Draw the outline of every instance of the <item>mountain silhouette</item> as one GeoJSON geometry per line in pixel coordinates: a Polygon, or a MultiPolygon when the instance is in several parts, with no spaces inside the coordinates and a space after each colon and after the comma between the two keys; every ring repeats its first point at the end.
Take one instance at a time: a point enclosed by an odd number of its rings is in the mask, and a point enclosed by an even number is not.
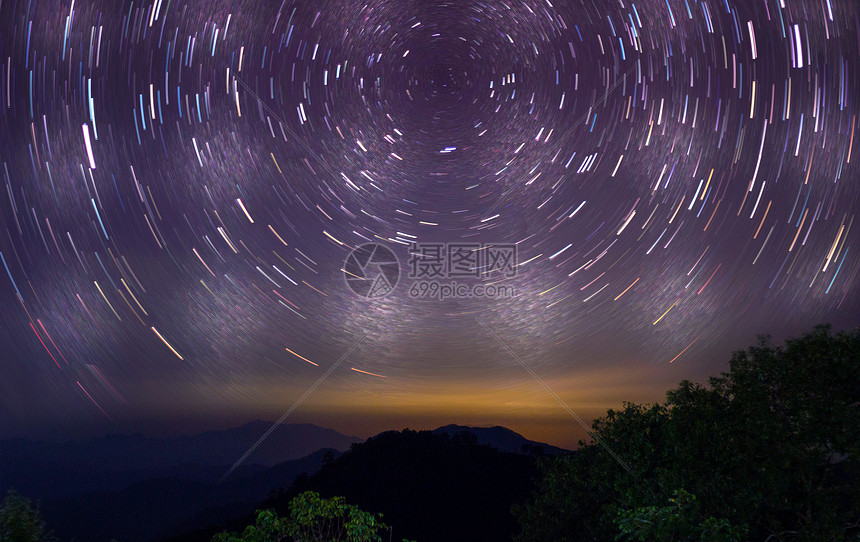
{"type": "MultiPolygon", "coordinates": [[[[468,427],[449,436],[452,425],[436,431],[387,431],[352,447],[337,459],[324,465],[315,475],[298,477],[289,491],[281,492],[261,506],[286,514],[291,499],[303,491],[313,490],[325,497],[339,496],[369,512],[383,514],[383,520],[392,527],[391,540],[409,539],[424,542],[472,542],[476,540],[509,540],[516,529],[516,523],[510,511],[512,506],[528,498],[538,472],[535,454],[511,453],[480,443],[477,434],[468,427]]],[[[483,437],[498,436],[510,430],[492,428],[490,432],[478,431],[483,437]]],[[[230,529],[241,530],[241,524],[231,524],[230,529]]],[[[193,540],[205,540],[210,531],[193,540]]],[[[502,441],[514,442],[509,434],[502,441]]],[[[246,518],[246,524],[254,521],[246,518]]]]}
{"type": "Polygon", "coordinates": [[[386,431],[366,441],[311,424],[287,424],[279,426],[223,483],[220,478],[271,426],[270,422],[256,421],[235,428],[176,438],[154,438],[141,435],[115,435],[60,444],[19,439],[0,442],[0,491],[12,487],[25,496],[40,500],[43,517],[61,539],[136,542],[166,539],[207,541],[224,528],[239,530],[252,521],[256,508],[273,506],[283,511],[290,498],[303,490],[314,489],[328,496],[341,495],[369,511],[383,512],[397,535],[426,542],[465,540],[478,534],[507,538],[514,527],[509,507],[527,496],[536,472],[536,456],[566,452],[558,448],[529,440],[502,426],[483,428],[447,425],[432,431],[386,431]],[[490,526],[473,530],[469,523],[490,526]],[[446,530],[445,525],[459,525],[457,530],[446,530]]]}
{"type": "Polygon", "coordinates": [[[488,445],[500,451],[512,453],[525,453],[531,455],[559,455],[570,451],[551,445],[529,440],[510,429],[501,426],[485,427],[474,427],[451,424],[433,430],[435,434],[446,434],[452,437],[461,432],[471,433],[476,437],[479,444],[488,445]]]}
{"type": "MultiPolygon", "coordinates": [[[[84,441],[72,441],[60,444],[21,439],[0,441],[0,492],[12,487],[22,494],[42,500],[63,498],[88,493],[117,491],[132,483],[159,477],[207,483],[215,481],[272,426],[271,422],[257,420],[235,428],[205,432],[190,436],[155,438],[139,434],[129,435],[116,434],[84,441]]],[[[230,477],[236,478],[282,462],[302,458],[324,447],[342,451],[361,439],[311,424],[280,424],[256,449],[230,477]]]]}
{"type": "Polygon", "coordinates": [[[126,542],[140,542],[160,539],[179,532],[192,531],[233,519],[242,518],[253,512],[258,504],[279,488],[288,488],[299,474],[315,474],[326,459],[339,456],[340,452],[333,449],[321,449],[303,458],[288,461],[238,477],[238,470],[224,483],[219,484],[216,479],[225,473],[226,466],[218,469],[215,481],[203,482],[175,477],[159,477],[135,482],[117,491],[90,493],[62,499],[43,501],[42,512],[48,524],[63,539],[86,540],[92,542],[107,542],[114,539],[126,542]]]}

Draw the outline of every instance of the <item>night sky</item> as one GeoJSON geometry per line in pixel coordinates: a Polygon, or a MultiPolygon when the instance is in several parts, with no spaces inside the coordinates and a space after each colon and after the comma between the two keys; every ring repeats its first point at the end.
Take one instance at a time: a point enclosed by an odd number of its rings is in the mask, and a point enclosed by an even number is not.
{"type": "Polygon", "coordinates": [[[0,324],[0,426],[3,436],[76,436],[108,431],[178,432],[280,417],[305,396],[284,421],[313,422],[363,437],[387,429],[436,427],[448,423],[505,425],[535,439],[572,447],[585,430],[541,383],[586,422],[625,400],[654,402],[681,379],[701,380],[726,368],[729,356],[769,332],[778,341],[829,321],[838,329],[859,325],[860,210],[860,5],[854,0],[546,0],[98,1],[0,0],[0,324]],[[480,254],[515,245],[515,275],[481,267],[457,283],[511,287],[516,295],[442,300],[410,297],[410,244],[475,243],[480,254]],[[371,241],[388,247],[400,261],[400,280],[389,295],[365,297],[350,290],[343,271],[350,250],[371,241]]]}

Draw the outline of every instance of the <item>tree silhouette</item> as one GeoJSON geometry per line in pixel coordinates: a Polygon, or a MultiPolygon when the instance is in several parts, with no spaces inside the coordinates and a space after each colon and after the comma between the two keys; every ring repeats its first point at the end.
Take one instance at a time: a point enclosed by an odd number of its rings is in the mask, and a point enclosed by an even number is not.
{"type": "Polygon", "coordinates": [[[39,503],[33,504],[31,500],[18,494],[14,489],[9,489],[0,508],[0,542],[54,542],[56,539],[52,532],[47,531],[45,524],[39,513],[39,503]]]}
{"type": "MultiPolygon", "coordinates": [[[[634,518],[666,522],[696,519],[703,527],[708,518],[725,518],[735,534],[746,531],[750,540],[857,540],[860,535],[860,362],[860,330],[833,334],[828,326],[820,326],[783,346],[774,346],[768,338],[761,338],[757,345],[732,355],[728,372],[710,379],[708,387],[684,381],[667,393],[665,403],[652,405],[626,404],[621,411],[612,410],[592,424],[595,435],[629,467],[629,472],[597,442],[581,443],[581,448],[570,456],[543,461],[539,489],[528,504],[514,509],[521,527],[520,542],[545,541],[611,540],[621,535],[637,537],[634,518]],[[677,494],[684,496],[695,495],[695,515],[687,508],[664,507],[677,494]]],[[[688,538],[664,538],[674,540],[700,539],[698,535],[688,538]]]]}
{"type": "Polygon", "coordinates": [[[256,524],[247,526],[242,534],[220,533],[213,538],[211,542],[278,542],[294,540],[304,542],[382,542],[380,533],[390,528],[381,521],[381,515],[366,512],[353,505],[346,503],[343,497],[321,498],[317,492],[307,491],[291,500],[288,517],[279,517],[273,510],[257,510],[256,524]]]}

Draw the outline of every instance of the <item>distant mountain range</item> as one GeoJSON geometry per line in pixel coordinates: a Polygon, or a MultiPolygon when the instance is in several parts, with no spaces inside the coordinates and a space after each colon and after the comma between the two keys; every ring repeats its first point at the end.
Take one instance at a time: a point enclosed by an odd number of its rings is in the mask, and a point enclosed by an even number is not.
{"type": "Polygon", "coordinates": [[[61,499],[43,501],[42,508],[46,522],[64,540],[72,538],[94,542],[115,540],[123,542],[158,540],[170,535],[199,529],[253,513],[257,506],[275,490],[288,488],[299,474],[318,472],[326,458],[336,458],[342,454],[335,449],[321,449],[301,459],[287,461],[255,472],[247,470],[239,477],[233,476],[222,484],[218,484],[217,478],[224,474],[226,467],[217,470],[215,481],[200,482],[176,477],[157,477],[133,483],[117,491],[92,493],[61,499]]]}
{"type": "MultiPolygon", "coordinates": [[[[0,441],[0,492],[12,486],[22,494],[42,499],[58,498],[91,492],[119,490],[131,483],[158,477],[203,482],[218,480],[235,461],[239,458],[271,427],[272,423],[258,420],[235,428],[172,438],[155,438],[142,435],[110,435],[86,441],[75,441],[59,444],[20,439],[0,441]]],[[[310,424],[281,424],[269,435],[234,474],[241,475],[286,461],[302,458],[322,448],[344,451],[352,444],[364,440],[357,437],[343,435],[333,430],[310,424]]]]}
{"type": "MultiPolygon", "coordinates": [[[[115,539],[121,542],[156,540],[179,533],[198,530],[251,514],[274,490],[288,490],[298,475],[317,473],[325,462],[334,460],[362,439],[310,424],[281,424],[223,484],[218,482],[232,464],[248,450],[271,426],[271,422],[257,421],[235,428],[173,438],[154,438],[141,435],[112,435],[90,440],[59,444],[20,439],[0,441],[0,492],[14,487],[22,495],[41,501],[43,517],[62,540],[71,539],[99,542],[115,539]]],[[[476,443],[485,444],[504,452],[532,455],[560,453],[564,450],[546,444],[533,442],[504,427],[481,428],[447,425],[433,432],[451,436],[463,432],[474,435],[476,443]]]]}

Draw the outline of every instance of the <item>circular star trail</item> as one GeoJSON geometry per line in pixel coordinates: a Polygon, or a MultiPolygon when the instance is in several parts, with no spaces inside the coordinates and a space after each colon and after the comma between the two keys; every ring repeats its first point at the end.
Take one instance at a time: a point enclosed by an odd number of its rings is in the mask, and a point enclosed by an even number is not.
{"type": "Polygon", "coordinates": [[[563,390],[570,402],[613,403],[615,387],[661,390],[664,382],[707,375],[758,332],[795,333],[821,321],[853,327],[858,320],[860,125],[860,8],[853,0],[433,1],[112,1],[32,2],[0,1],[0,181],[3,396],[8,423],[181,416],[183,407],[196,412],[282,411],[339,361],[319,393],[318,410],[422,409],[419,398],[440,397],[424,407],[454,413],[459,405],[525,412],[520,398],[536,389],[509,351],[563,390]],[[418,242],[516,246],[516,275],[487,282],[514,288],[516,296],[433,300],[408,296],[409,245],[418,242]],[[383,243],[399,256],[403,277],[394,292],[380,299],[356,296],[344,282],[344,261],[352,249],[367,243],[383,243]]]}

